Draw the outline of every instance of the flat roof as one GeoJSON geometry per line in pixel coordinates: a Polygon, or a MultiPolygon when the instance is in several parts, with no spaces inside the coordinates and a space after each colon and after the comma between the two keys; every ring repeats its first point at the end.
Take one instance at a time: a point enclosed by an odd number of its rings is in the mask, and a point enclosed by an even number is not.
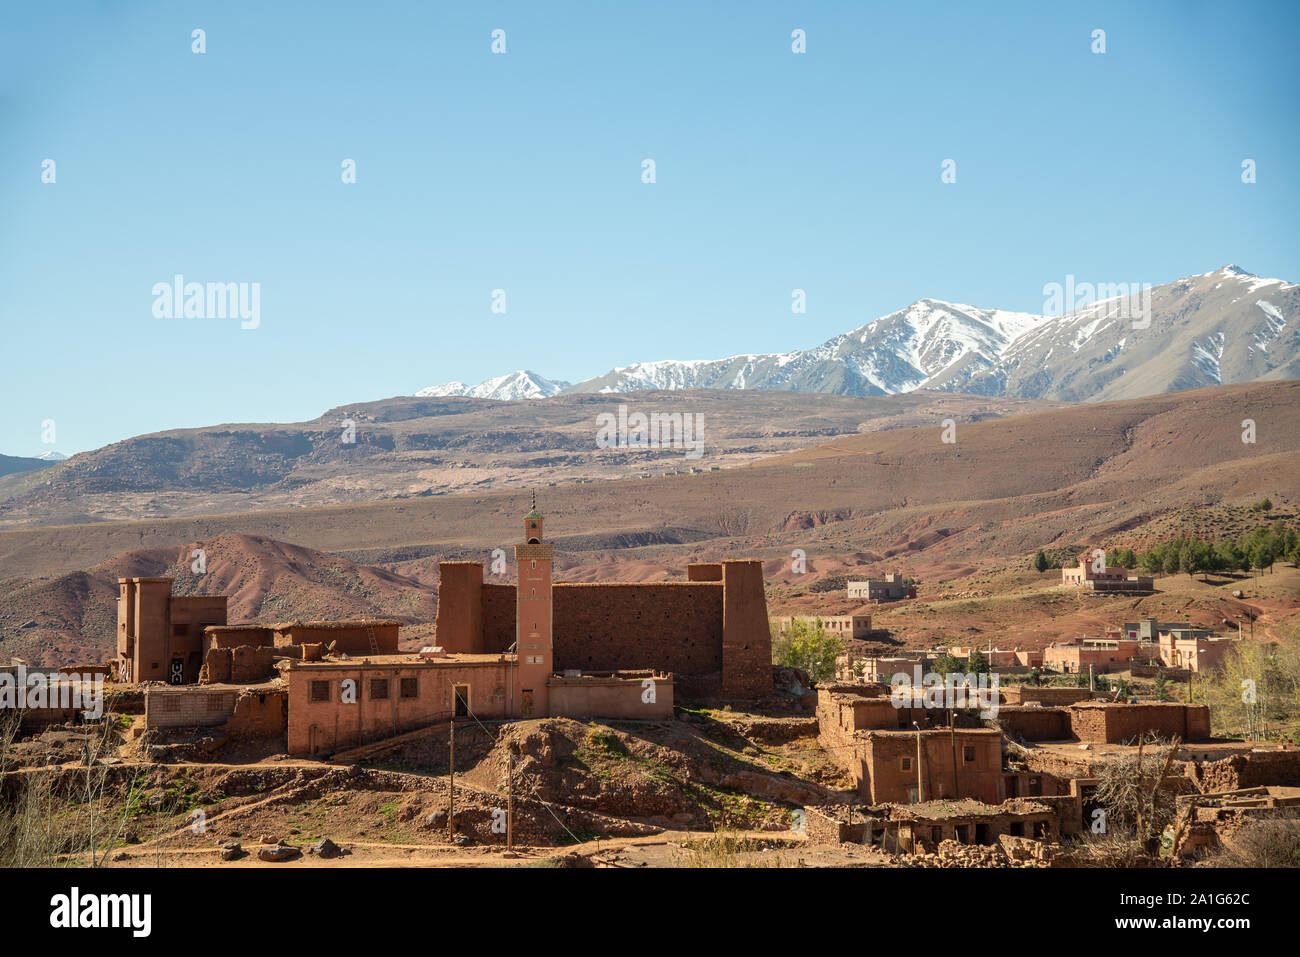
{"type": "Polygon", "coordinates": [[[451,665],[472,666],[483,666],[514,662],[517,656],[503,653],[489,654],[449,653],[437,656],[423,656],[414,652],[408,653],[353,656],[346,658],[330,657],[315,661],[304,661],[292,658],[285,659],[292,670],[302,669],[345,670],[361,667],[434,667],[451,665]]]}

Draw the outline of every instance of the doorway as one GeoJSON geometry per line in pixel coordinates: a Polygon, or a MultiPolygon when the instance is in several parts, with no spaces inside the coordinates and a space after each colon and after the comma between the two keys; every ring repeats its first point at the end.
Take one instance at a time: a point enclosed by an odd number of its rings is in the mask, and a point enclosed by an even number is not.
{"type": "Polygon", "coordinates": [[[470,686],[463,684],[453,686],[454,702],[454,717],[465,717],[469,716],[469,712],[470,686]]]}

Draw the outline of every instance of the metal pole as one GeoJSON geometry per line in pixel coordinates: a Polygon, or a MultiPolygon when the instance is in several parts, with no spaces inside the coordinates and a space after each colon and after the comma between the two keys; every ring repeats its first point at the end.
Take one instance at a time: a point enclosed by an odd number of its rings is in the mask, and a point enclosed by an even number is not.
{"type": "Polygon", "coordinates": [[[513,745],[508,750],[507,756],[508,760],[508,797],[507,820],[507,851],[513,850],[513,776],[514,762],[513,745]]]}
{"type": "Polygon", "coordinates": [[[922,779],[921,762],[922,751],[921,732],[918,724],[917,729],[917,769],[918,791],[918,803],[924,803],[925,799],[923,777],[922,779]]]}
{"type": "Polygon", "coordinates": [[[455,834],[454,817],[454,737],[455,717],[453,713],[450,723],[449,748],[450,782],[448,824],[448,838],[453,839],[455,834]]]}

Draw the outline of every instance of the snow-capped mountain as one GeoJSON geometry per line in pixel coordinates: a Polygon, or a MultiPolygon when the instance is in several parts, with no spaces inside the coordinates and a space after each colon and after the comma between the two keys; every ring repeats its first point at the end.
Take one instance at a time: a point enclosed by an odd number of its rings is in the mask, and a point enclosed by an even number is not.
{"type": "Polygon", "coordinates": [[[423,390],[416,395],[465,395],[493,398],[536,398],[558,393],[602,393],[699,388],[803,391],[865,396],[902,393],[919,389],[1064,400],[1119,399],[1202,386],[1300,375],[1300,286],[1277,279],[1264,279],[1233,265],[1144,290],[1130,283],[1131,292],[1094,303],[1093,292],[1114,292],[1116,286],[1093,286],[1071,299],[1087,304],[1060,315],[1044,316],[924,299],[808,350],[776,354],[742,354],[714,360],[667,360],[636,363],[572,385],[519,371],[469,388],[458,382],[423,390]]]}
{"type": "Polygon", "coordinates": [[[641,362],[571,386],[566,392],[622,392],[649,389],[717,388],[730,389],[771,389],[863,395],[893,394],[925,387],[942,388],[945,383],[993,366],[1012,340],[1043,317],[923,299],[900,311],[833,338],[813,349],[782,354],[739,355],[717,360],[641,362]]]}
{"type": "Polygon", "coordinates": [[[526,370],[519,370],[509,374],[486,380],[472,387],[456,381],[428,387],[414,394],[421,397],[461,396],[501,400],[545,398],[557,394],[569,386],[568,382],[551,380],[526,370]]]}
{"type": "Polygon", "coordinates": [[[1300,376],[1300,286],[1280,280],[1260,278],[1232,264],[1212,272],[1188,277],[1152,288],[1142,298],[1149,311],[1149,325],[1130,301],[1110,299],[1038,325],[1014,341],[998,362],[999,379],[976,378],[968,392],[1068,400],[1112,400],[1205,386],[1300,376]]]}
{"type": "Polygon", "coordinates": [[[65,461],[69,456],[58,451],[50,450],[35,457],[39,460],[49,462],[65,461]]]}

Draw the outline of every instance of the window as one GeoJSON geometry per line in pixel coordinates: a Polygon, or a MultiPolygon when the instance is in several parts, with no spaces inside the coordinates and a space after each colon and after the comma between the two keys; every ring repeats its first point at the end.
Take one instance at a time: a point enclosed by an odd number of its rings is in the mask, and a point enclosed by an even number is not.
{"type": "Polygon", "coordinates": [[[406,699],[418,698],[419,694],[417,677],[401,677],[399,692],[401,698],[406,699]]]}
{"type": "Polygon", "coordinates": [[[371,700],[386,700],[389,696],[389,684],[388,679],[371,679],[369,696],[371,700]]]}
{"type": "Polygon", "coordinates": [[[310,684],[310,702],[323,702],[329,700],[329,691],[330,683],[326,680],[313,680],[310,684]]]}
{"type": "Polygon", "coordinates": [[[912,759],[909,757],[902,757],[900,766],[902,771],[910,771],[912,768],[912,759]]]}
{"type": "Polygon", "coordinates": [[[963,746],[963,758],[966,763],[973,763],[975,760],[975,750],[974,746],[963,746]]]}

